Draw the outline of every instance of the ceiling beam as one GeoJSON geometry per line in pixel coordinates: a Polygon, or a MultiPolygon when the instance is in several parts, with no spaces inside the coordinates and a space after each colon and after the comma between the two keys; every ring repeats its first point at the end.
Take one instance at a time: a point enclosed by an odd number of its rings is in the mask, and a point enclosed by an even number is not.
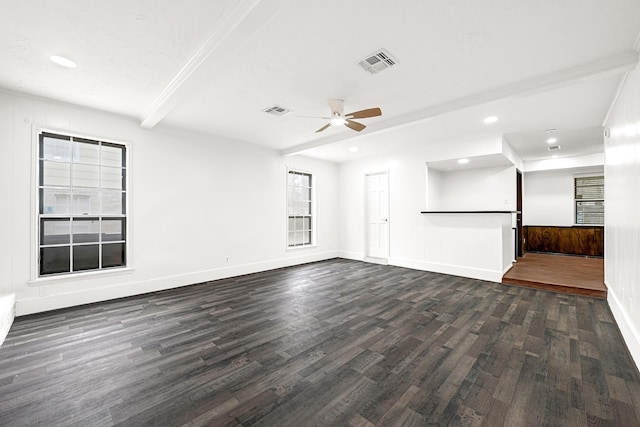
{"type": "Polygon", "coordinates": [[[343,134],[325,137],[293,146],[280,151],[281,156],[288,156],[298,154],[308,150],[337,142],[385,131],[405,126],[443,114],[467,108],[501,100],[538,93],[570,85],[591,78],[612,73],[624,73],[635,68],[638,62],[638,51],[630,51],[617,55],[604,58],[577,66],[499,87],[429,107],[412,113],[386,120],[380,121],[367,127],[366,133],[360,134],[352,133],[347,136],[343,134]]]}
{"type": "Polygon", "coordinates": [[[144,128],[152,128],[187,97],[208,81],[214,78],[216,71],[242,46],[267,24],[289,0],[240,0],[220,23],[216,24],[204,43],[191,55],[185,64],[158,96],[143,117],[140,126],[144,128]]]}

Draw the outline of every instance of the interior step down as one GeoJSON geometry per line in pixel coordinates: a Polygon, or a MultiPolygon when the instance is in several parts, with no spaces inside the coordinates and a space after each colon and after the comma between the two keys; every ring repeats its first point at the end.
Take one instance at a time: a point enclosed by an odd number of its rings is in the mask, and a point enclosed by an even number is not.
{"type": "Polygon", "coordinates": [[[606,299],[608,290],[604,284],[604,260],[601,258],[553,254],[533,253],[529,252],[524,254],[503,277],[502,283],[512,285],[523,286],[569,294],[587,296],[606,299]]]}
{"type": "Polygon", "coordinates": [[[603,290],[586,288],[582,288],[574,285],[570,286],[538,282],[536,281],[524,280],[507,278],[503,277],[502,283],[512,285],[521,286],[563,293],[576,295],[587,296],[603,299],[607,298],[607,292],[606,288],[603,290]]]}

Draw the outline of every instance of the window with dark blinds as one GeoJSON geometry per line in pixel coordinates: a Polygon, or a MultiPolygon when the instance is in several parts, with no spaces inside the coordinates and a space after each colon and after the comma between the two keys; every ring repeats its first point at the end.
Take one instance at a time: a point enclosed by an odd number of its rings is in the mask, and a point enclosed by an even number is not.
{"type": "Polygon", "coordinates": [[[604,176],[593,176],[591,177],[575,177],[575,216],[576,224],[604,225],[604,176]]]}

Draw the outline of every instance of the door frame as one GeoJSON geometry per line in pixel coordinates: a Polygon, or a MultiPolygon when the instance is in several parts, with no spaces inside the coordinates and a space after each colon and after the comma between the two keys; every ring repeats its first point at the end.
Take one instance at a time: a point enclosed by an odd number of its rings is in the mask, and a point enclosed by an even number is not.
{"type": "Polygon", "coordinates": [[[385,265],[388,265],[388,260],[390,256],[390,230],[391,226],[390,209],[390,178],[389,169],[375,171],[364,173],[364,261],[374,263],[385,265]],[[369,255],[369,220],[368,177],[375,175],[384,175],[387,177],[387,204],[388,210],[387,214],[386,243],[386,257],[383,258],[379,257],[374,257],[369,255]]]}

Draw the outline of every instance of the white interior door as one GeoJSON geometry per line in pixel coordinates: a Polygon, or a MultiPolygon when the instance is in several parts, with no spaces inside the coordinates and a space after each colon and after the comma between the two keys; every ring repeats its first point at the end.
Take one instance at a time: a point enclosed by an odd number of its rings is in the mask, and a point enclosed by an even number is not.
{"type": "Polygon", "coordinates": [[[366,195],[367,209],[366,213],[367,227],[367,247],[366,256],[374,258],[388,259],[389,253],[389,205],[388,174],[385,172],[381,173],[371,174],[366,175],[366,195]]]}

